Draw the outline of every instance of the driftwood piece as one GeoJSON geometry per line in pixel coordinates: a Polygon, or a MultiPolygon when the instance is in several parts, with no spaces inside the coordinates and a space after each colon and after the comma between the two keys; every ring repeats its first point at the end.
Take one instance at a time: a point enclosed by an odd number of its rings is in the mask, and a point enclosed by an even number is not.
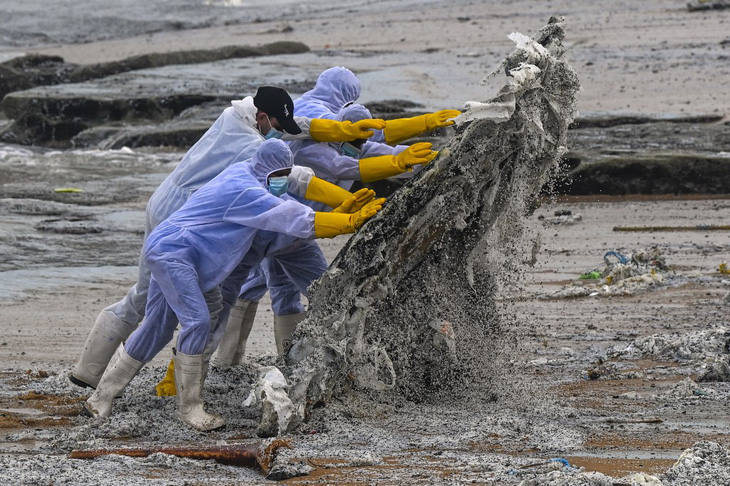
{"type": "Polygon", "coordinates": [[[162,453],[190,459],[213,460],[222,464],[247,467],[261,470],[265,475],[269,472],[277,452],[281,447],[292,448],[286,440],[277,439],[269,442],[259,442],[255,443],[205,447],[172,447],[168,446],[135,448],[76,450],[71,452],[70,457],[74,459],[92,459],[106,455],[123,455],[133,457],[147,457],[156,453],[162,453]]]}
{"type": "MultiPolygon", "coordinates": [[[[521,245],[525,216],[534,211],[536,198],[565,152],[567,129],[576,114],[577,76],[564,59],[562,19],[553,19],[531,39],[518,33],[511,36],[519,47],[502,62],[507,81],[496,97],[483,104],[472,103],[454,137],[437,158],[389,199],[383,210],[351,238],[325,274],[310,290],[309,317],[299,325],[286,359],[289,396],[296,412],[286,428],[290,430],[317,405],[333,397],[362,396],[391,402],[395,399],[438,400],[470,387],[487,387],[502,325],[496,303],[499,274],[509,272],[517,246],[521,245]],[[478,116],[491,111],[507,117],[478,116]]],[[[262,436],[284,431],[258,430],[262,436]]],[[[264,418],[261,424],[277,422],[264,418]]]]}

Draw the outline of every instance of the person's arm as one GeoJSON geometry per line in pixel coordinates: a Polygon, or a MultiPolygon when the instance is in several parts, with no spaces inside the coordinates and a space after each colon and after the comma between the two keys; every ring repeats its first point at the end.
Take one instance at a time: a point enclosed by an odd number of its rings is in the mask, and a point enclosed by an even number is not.
{"type": "Polygon", "coordinates": [[[336,142],[353,141],[359,139],[366,139],[370,137],[374,134],[373,130],[383,130],[386,126],[386,122],[381,119],[366,119],[353,123],[349,121],[340,121],[325,119],[299,117],[295,116],[294,119],[303,132],[295,136],[285,132],[281,140],[296,140],[304,138],[308,138],[320,142],[336,142]]]}
{"type": "Polygon", "coordinates": [[[352,213],[334,212],[315,212],[310,208],[294,200],[283,200],[270,194],[264,188],[248,188],[230,205],[224,216],[225,220],[261,230],[271,231],[305,239],[314,238],[329,238],[342,234],[353,233],[380,210],[385,199],[373,200],[356,212],[352,213]]]}
{"type": "Polygon", "coordinates": [[[294,162],[295,166],[305,166],[312,169],[320,177],[327,180],[346,180],[350,181],[359,179],[359,160],[345,155],[341,155],[339,151],[330,144],[310,141],[292,142],[301,144],[296,151],[292,148],[294,155],[294,162]]]}
{"type": "Polygon", "coordinates": [[[393,145],[419,135],[427,131],[431,131],[437,128],[453,125],[453,118],[462,113],[458,110],[448,110],[448,109],[409,118],[403,118],[391,120],[387,120],[384,132],[385,143],[393,145]]]}
{"type": "Polygon", "coordinates": [[[360,179],[364,182],[370,182],[387,178],[398,175],[409,170],[415,165],[423,164],[427,163],[437,155],[437,152],[431,150],[431,144],[422,142],[413,145],[397,155],[384,155],[360,159],[360,179]]]}
{"type": "Polygon", "coordinates": [[[372,201],[364,206],[360,211],[351,214],[335,212],[315,212],[314,229],[316,238],[331,238],[343,234],[353,233],[359,229],[362,225],[382,209],[382,205],[385,201],[384,197],[372,201]]]}
{"type": "Polygon", "coordinates": [[[242,190],[238,197],[229,206],[224,213],[223,220],[255,229],[287,234],[299,238],[309,239],[314,236],[313,226],[314,216],[314,210],[292,199],[284,199],[274,196],[261,186],[256,187],[252,186],[242,190]]]}

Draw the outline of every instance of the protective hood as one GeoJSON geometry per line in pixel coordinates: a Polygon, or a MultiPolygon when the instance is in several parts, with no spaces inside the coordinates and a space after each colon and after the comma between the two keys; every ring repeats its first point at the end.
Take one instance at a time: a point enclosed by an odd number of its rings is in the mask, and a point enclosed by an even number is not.
{"type": "Polygon", "coordinates": [[[315,113],[308,113],[306,108],[314,104],[323,106],[333,113],[337,112],[347,104],[353,102],[358,99],[361,93],[361,85],[359,80],[349,69],[342,67],[333,67],[322,72],[318,78],[315,88],[305,93],[298,99],[294,103],[296,116],[304,116],[315,117],[315,113]]]}
{"type": "Polygon", "coordinates": [[[362,105],[358,104],[353,104],[341,109],[338,113],[336,117],[337,121],[349,121],[354,123],[360,121],[364,119],[368,119],[372,118],[371,112],[367,108],[362,105]]]}
{"type": "MultiPolygon", "coordinates": [[[[362,105],[358,104],[351,104],[346,107],[341,109],[335,114],[334,119],[338,121],[349,121],[354,123],[366,119],[372,118],[370,111],[362,105]]],[[[338,143],[331,143],[330,146],[339,150],[341,143],[337,142],[338,143]]]]}
{"type": "Polygon", "coordinates": [[[248,126],[255,128],[257,126],[256,117],[257,109],[253,101],[253,97],[249,96],[241,100],[235,100],[231,102],[232,107],[248,126]]]}
{"type": "Polygon", "coordinates": [[[286,143],[277,139],[263,141],[257,151],[249,163],[249,171],[265,188],[268,176],[272,173],[283,169],[292,167],[293,160],[293,156],[291,151],[286,143]]]}

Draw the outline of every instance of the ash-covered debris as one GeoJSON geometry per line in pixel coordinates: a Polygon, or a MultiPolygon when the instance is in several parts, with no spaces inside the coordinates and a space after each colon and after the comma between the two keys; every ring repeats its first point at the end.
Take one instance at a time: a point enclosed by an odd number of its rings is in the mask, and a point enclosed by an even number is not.
{"type": "Polygon", "coordinates": [[[617,251],[609,251],[604,254],[604,265],[593,269],[586,272],[579,277],[583,282],[579,284],[574,283],[550,294],[538,296],[543,299],[567,298],[591,296],[629,295],[645,291],[653,287],[669,284],[673,282],[686,281],[669,268],[661,251],[657,246],[645,250],[629,253],[625,255],[617,251]]]}
{"type": "Polygon", "coordinates": [[[292,348],[288,354],[286,372],[297,417],[288,426],[291,430],[316,405],[337,396],[343,400],[354,397],[396,402],[404,400],[438,400],[439,398],[493,397],[489,384],[500,374],[500,353],[507,349],[495,295],[510,262],[522,246],[523,220],[533,210],[536,197],[565,152],[567,128],[576,115],[576,92],[580,89],[575,71],[563,60],[563,24],[555,18],[535,36],[540,44],[520,34],[512,35],[519,47],[509,55],[504,65],[510,67],[508,81],[495,99],[480,104],[480,111],[463,124],[440,156],[392,197],[382,211],[348,242],[328,271],[312,288],[309,316],[298,328],[292,348]],[[514,106],[508,118],[486,117],[483,105],[491,103],[514,106]],[[449,322],[448,337],[430,323],[449,322]]]}
{"type": "MultiPolygon", "coordinates": [[[[730,328],[722,324],[711,328],[685,333],[657,334],[637,339],[626,347],[613,350],[613,355],[625,358],[640,358],[648,356],[669,358],[689,362],[692,366],[699,382],[730,382],[730,328]]],[[[692,389],[683,395],[699,395],[704,394],[692,390],[699,388],[696,384],[692,383],[692,389]]],[[[678,394],[683,394],[681,389],[678,394]]]]}
{"type": "MultiPolygon", "coordinates": [[[[211,402],[220,404],[220,411],[232,425],[229,429],[211,434],[200,433],[187,427],[174,417],[177,407],[174,397],[155,397],[154,388],[165,372],[164,366],[146,366],[130,385],[125,393],[114,401],[114,415],[108,419],[91,420],[80,416],[81,402],[76,405],[77,412],[72,416],[73,426],[69,428],[27,429],[7,436],[6,440],[13,442],[28,440],[40,440],[46,444],[40,448],[49,453],[69,452],[73,449],[90,449],[107,447],[122,439],[136,439],[144,442],[182,444],[197,441],[229,439],[237,431],[254,428],[259,421],[258,411],[239,408],[250,391],[249,384],[254,383],[258,365],[254,363],[246,366],[239,366],[224,370],[212,368],[206,383],[206,395],[211,402]],[[237,404],[233,408],[227,404],[237,404]]],[[[42,396],[83,397],[90,395],[91,390],[83,390],[67,381],[67,369],[58,373],[54,372],[46,379],[32,381],[19,387],[18,393],[36,393],[42,396]]]]}
{"type": "Polygon", "coordinates": [[[552,217],[547,217],[541,216],[537,219],[547,223],[557,225],[572,225],[582,221],[582,216],[579,212],[574,214],[569,210],[557,210],[552,217]]]}
{"type": "Polygon", "coordinates": [[[561,465],[557,462],[546,462],[541,468],[537,467],[512,470],[512,474],[524,477],[518,486],[614,486],[618,485],[645,486],[692,486],[701,484],[712,485],[723,485],[730,484],[730,450],[718,443],[706,441],[697,443],[685,450],[673,466],[663,474],[634,473],[620,478],[611,477],[598,472],[585,471],[585,469],[561,465]]]}
{"type": "Polygon", "coordinates": [[[722,485],[730,484],[730,449],[716,442],[704,441],[695,444],[690,448],[685,450],[674,465],[660,477],[664,485],[671,486],[709,484],[722,485]]]}
{"type": "Polygon", "coordinates": [[[618,354],[627,357],[642,357],[648,355],[666,357],[685,360],[702,360],[730,353],[730,328],[722,325],[714,328],[686,333],[657,334],[638,339],[623,349],[617,350],[618,354]]]}

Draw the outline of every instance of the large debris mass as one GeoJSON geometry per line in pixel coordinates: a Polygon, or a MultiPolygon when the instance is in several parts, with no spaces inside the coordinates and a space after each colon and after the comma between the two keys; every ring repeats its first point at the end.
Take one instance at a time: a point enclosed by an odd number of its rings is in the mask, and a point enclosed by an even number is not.
{"type": "MultiPolygon", "coordinates": [[[[523,218],[533,210],[536,197],[565,152],[567,128],[576,115],[577,75],[564,59],[562,20],[554,18],[532,39],[517,33],[510,36],[519,46],[502,63],[508,81],[495,98],[485,103],[472,102],[458,133],[433,163],[394,195],[381,212],[352,238],[311,291],[309,318],[300,325],[287,358],[290,397],[296,411],[287,428],[292,429],[316,405],[333,397],[366,396],[387,400],[402,398],[419,401],[433,399],[468,389],[489,393],[489,371],[500,345],[500,319],[495,300],[499,274],[507,270],[511,252],[521,239],[523,218]]],[[[262,423],[278,423],[264,416],[262,423]]],[[[263,434],[274,434],[276,430],[259,430],[263,434]]]]}

